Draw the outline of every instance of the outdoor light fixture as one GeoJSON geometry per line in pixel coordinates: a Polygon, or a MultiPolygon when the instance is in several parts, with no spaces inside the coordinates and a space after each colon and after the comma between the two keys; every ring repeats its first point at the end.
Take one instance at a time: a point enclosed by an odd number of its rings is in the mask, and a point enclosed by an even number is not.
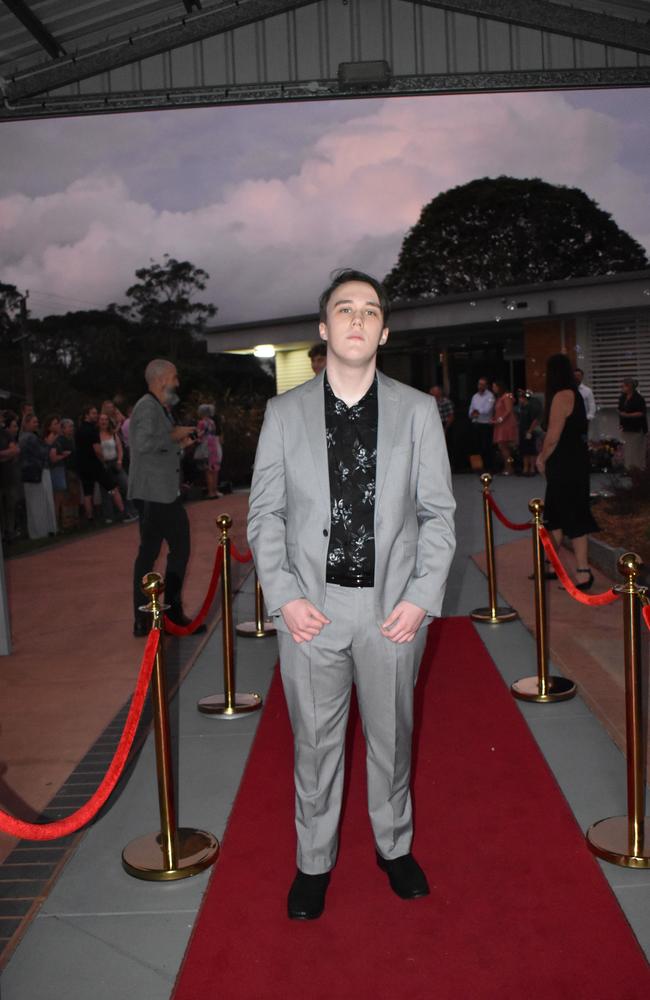
{"type": "Polygon", "coordinates": [[[338,82],[340,87],[358,87],[362,88],[370,86],[387,85],[391,75],[390,66],[386,60],[371,60],[369,61],[345,62],[339,64],[338,71],[338,82]]]}
{"type": "Polygon", "coordinates": [[[253,352],[255,357],[260,358],[275,358],[275,349],[273,345],[264,344],[266,345],[259,345],[255,347],[253,352]]]}

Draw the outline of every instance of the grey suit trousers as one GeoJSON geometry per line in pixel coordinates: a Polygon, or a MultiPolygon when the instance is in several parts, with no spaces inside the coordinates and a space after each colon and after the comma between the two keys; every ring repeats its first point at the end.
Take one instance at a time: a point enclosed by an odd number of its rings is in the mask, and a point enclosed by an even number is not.
{"type": "Polygon", "coordinates": [[[295,643],[281,619],[278,623],[282,680],[294,735],[297,848],[297,868],[310,875],[330,871],[336,859],[344,773],[345,738],[352,684],[355,684],[367,750],[368,808],[377,849],[385,859],[397,858],[411,851],[412,819],[410,776],[413,718],[413,692],[426,639],[427,628],[421,627],[412,643],[397,644],[382,636],[377,624],[373,588],[356,589],[327,585],[325,606],[321,610],[331,622],[311,642],[295,643]]]}

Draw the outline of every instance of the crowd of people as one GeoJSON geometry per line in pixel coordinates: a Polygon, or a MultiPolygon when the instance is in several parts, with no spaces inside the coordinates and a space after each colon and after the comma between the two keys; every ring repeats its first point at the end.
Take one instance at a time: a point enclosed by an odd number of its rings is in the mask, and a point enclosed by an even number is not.
{"type": "MultiPolygon", "coordinates": [[[[39,539],[103,522],[109,524],[114,522],[131,523],[138,519],[138,510],[128,494],[130,408],[124,413],[108,398],[98,407],[94,403],[85,407],[78,421],[54,414],[41,421],[31,404],[23,404],[20,413],[10,410],[0,411],[0,518],[3,542],[10,544],[20,538],[39,539]]],[[[221,496],[218,487],[222,453],[222,436],[214,405],[208,402],[199,405],[195,421],[197,441],[184,452],[182,476],[186,489],[193,488],[209,497],[221,496]]]]}
{"type": "MultiPolygon", "coordinates": [[[[518,388],[515,393],[510,392],[502,380],[480,377],[470,402],[467,414],[471,423],[471,436],[467,444],[467,455],[463,456],[473,470],[495,472],[508,476],[517,471],[524,476],[535,476],[540,471],[536,460],[544,445],[546,428],[542,399],[526,388],[518,388]]],[[[626,470],[646,468],[648,427],[646,402],[639,392],[637,380],[631,378],[623,380],[617,407],[623,447],[623,465],[626,470]]],[[[456,408],[441,386],[434,386],[429,390],[436,400],[453,464],[459,465],[451,443],[456,419],[456,408]]],[[[572,381],[583,402],[588,428],[598,409],[592,391],[585,383],[583,370],[572,369],[572,381]]]]}

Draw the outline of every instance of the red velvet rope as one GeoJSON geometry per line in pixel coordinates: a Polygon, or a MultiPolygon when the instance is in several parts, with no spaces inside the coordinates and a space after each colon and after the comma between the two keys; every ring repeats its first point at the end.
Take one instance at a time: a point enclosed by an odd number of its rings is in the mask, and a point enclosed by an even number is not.
{"type": "Polygon", "coordinates": [[[180,626],[171,621],[171,620],[166,614],[164,618],[165,631],[177,636],[186,636],[192,634],[203,622],[214,599],[222,567],[222,561],[221,557],[222,547],[220,543],[217,547],[211,579],[205,599],[199,611],[193,620],[186,626],[180,626]]]}
{"type": "Polygon", "coordinates": [[[562,584],[571,597],[583,604],[593,606],[601,606],[610,604],[616,601],[620,595],[612,590],[595,595],[588,595],[577,589],[567,573],[560,560],[547,530],[541,526],[540,531],[540,537],[546,553],[556,572],[562,584]]]}
{"type": "Polygon", "coordinates": [[[650,604],[646,604],[642,610],[643,617],[646,625],[650,631],[650,604]]]}
{"type": "Polygon", "coordinates": [[[491,509],[502,523],[511,530],[518,531],[522,531],[530,529],[532,526],[532,522],[519,523],[515,523],[509,520],[501,511],[494,500],[492,495],[488,493],[488,502],[491,509]]]}
{"type": "Polygon", "coordinates": [[[240,563],[248,563],[252,558],[252,553],[250,549],[247,549],[245,553],[241,554],[231,540],[231,553],[232,557],[236,561],[240,563]]]}
{"type": "Polygon", "coordinates": [[[34,824],[17,819],[0,809],[0,830],[10,836],[39,841],[54,840],[78,831],[92,819],[105,803],[113,791],[122,772],[131,749],[140,719],[148,689],[160,637],[160,631],[154,628],[149,635],[144,652],[136,687],[134,692],[126,721],[119,743],[107,772],[98,788],[84,805],[66,818],[42,824],[34,824]]]}

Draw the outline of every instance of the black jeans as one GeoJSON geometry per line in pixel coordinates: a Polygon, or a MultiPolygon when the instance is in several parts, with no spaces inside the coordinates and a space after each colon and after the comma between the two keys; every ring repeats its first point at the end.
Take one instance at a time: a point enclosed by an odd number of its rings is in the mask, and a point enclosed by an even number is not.
{"type": "Polygon", "coordinates": [[[475,442],[475,446],[482,458],[485,471],[493,471],[494,461],[493,426],[489,424],[474,423],[475,442]]]}
{"type": "Polygon", "coordinates": [[[134,500],[140,516],[140,545],[134,566],[133,584],[134,616],[136,620],[140,615],[139,606],[148,602],[142,591],[142,577],[152,570],[161,548],[163,540],[167,542],[168,552],[165,581],[164,603],[170,605],[169,612],[172,616],[176,616],[182,612],[181,592],[190,552],[190,532],[188,516],[179,497],[171,503],[134,500]]]}

